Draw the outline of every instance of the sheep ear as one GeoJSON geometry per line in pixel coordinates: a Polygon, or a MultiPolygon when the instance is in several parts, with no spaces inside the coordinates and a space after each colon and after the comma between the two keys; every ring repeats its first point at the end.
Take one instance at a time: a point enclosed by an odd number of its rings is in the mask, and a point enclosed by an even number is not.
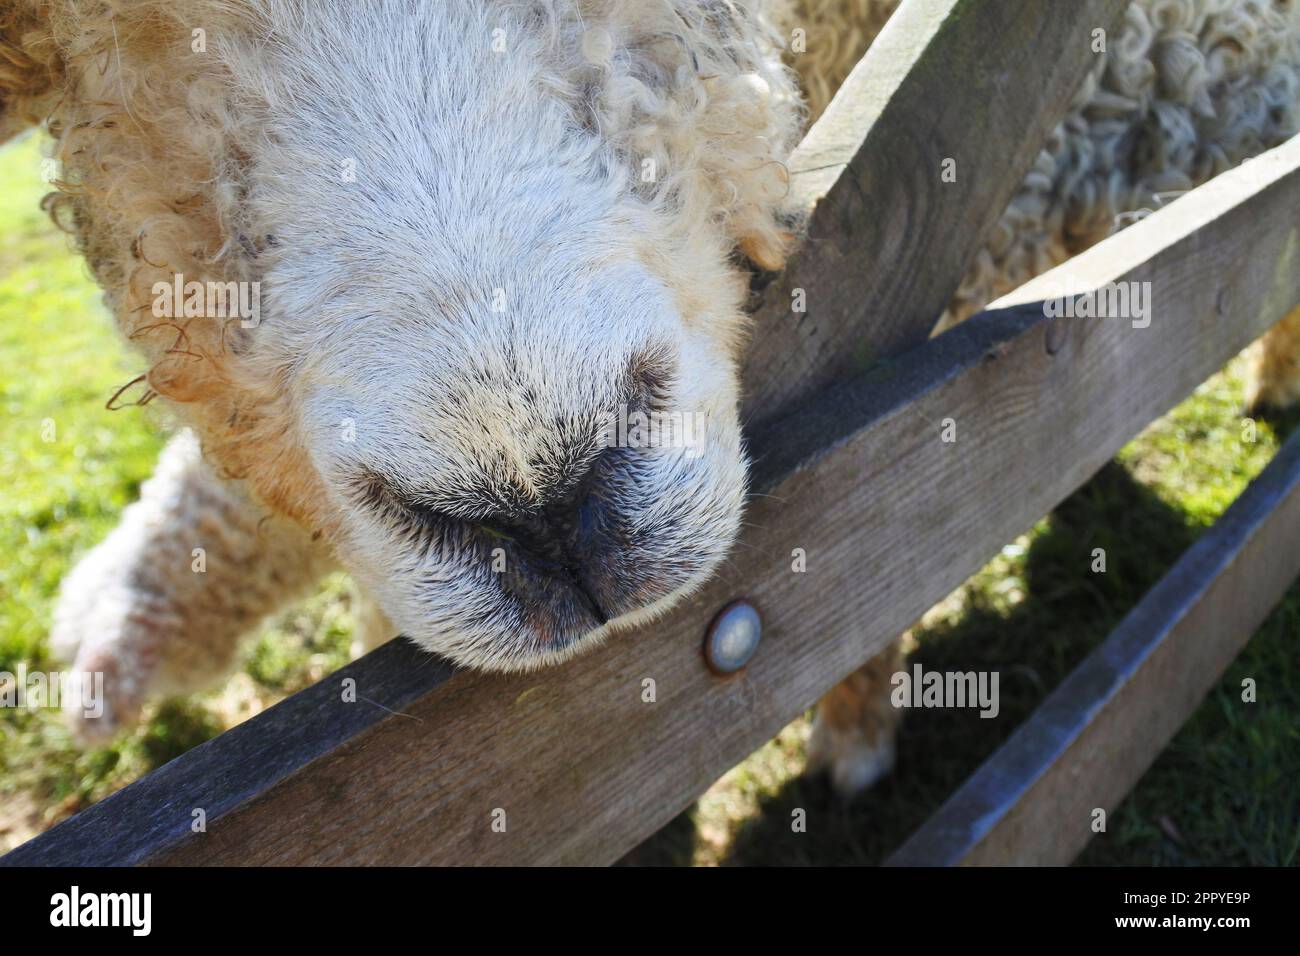
{"type": "Polygon", "coordinates": [[[655,3],[590,0],[583,7],[589,27],[607,16],[613,42],[592,43],[590,59],[602,65],[607,76],[598,125],[611,136],[621,139],[640,163],[637,189],[649,197],[668,197],[675,206],[702,219],[720,223],[737,250],[764,270],[780,269],[791,241],[783,221],[783,202],[789,190],[789,175],[784,163],[797,138],[803,113],[794,75],[781,62],[782,38],[759,5],[693,0],[667,0],[655,3]]]}
{"type": "Polygon", "coordinates": [[[44,119],[54,105],[61,78],[61,60],[48,23],[46,0],[8,0],[0,10],[0,143],[44,119]]]}

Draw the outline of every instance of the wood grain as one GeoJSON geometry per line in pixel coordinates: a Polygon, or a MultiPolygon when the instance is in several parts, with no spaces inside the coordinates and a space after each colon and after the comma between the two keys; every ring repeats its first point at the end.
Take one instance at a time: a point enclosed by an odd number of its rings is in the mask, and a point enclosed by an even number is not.
{"type": "Polygon", "coordinates": [[[901,5],[790,160],[792,205],[806,221],[804,242],[781,275],[764,290],[744,368],[746,421],[762,422],[789,410],[800,398],[926,340],[964,274],[1093,65],[1092,30],[1117,25],[1129,0],[1073,0],[1069,3],[950,0],[911,0],[901,5]],[[942,180],[944,161],[955,162],[956,182],[942,180]],[[806,312],[793,311],[794,290],[802,290],[806,312]]]}
{"type": "Polygon", "coordinates": [[[553,670],[511,678],[449,671],[401,644],[388,646],[171,763],[5,856],[0,863],[600,863],[613,861],[684,808],[718,776],[767,739],[1083,482],[1141,427],[1174,404],[1300,300],[1300,138],[1195,191],[1084,255],[1059,282],[1150,281],[1155,313],[1146,329],[1122,319],[1051,320],[1037,302],[986,313],[753,433],[755,495],[742,540],[716,580],[658,625],[618,636],[601,649],[553,670]],[[728,680],[711,675],[700,650],[707,623],[722,606],[744,595],[764,614],[764,639],[750,667],[728,680]],[[339,682],[351,677],[364,701],[343,703],[339,682]],[[207,808],[207,833],[189,829],[194,807],[207,808]],[[791,571],[793,548],[807,550],[807,572],[791,571]],[[940,440],[944,419],[955,422],[956,442],[940,440]],[[492,829],[496,809],[505,813],[505,832],[492,829]],[[646,680],[654,680],[654,702],[645,701],[646,680]]]}
{"type": "MultiPolygon", "coordinates": [[[[1096,808],[1110,814],[1198,705],[1300,572],[1300,434],[1292,437],[1267,468],[1211,530],[1198,540],[1113,632],[922,827],[887,861],[891,865],[1066,865],[1095,837],[1091,828],[1096,808]]],[[[1268,694],[1269,674],[1259,674],[1259,694],[1268,694]]]]}

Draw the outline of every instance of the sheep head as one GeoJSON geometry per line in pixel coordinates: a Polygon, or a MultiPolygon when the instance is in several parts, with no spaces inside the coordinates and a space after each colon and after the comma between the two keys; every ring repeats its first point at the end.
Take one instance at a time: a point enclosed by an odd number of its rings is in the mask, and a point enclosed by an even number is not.
{"type": "Polygon", "coordinates": [[[44,26],[6,39],[60,55],[48,75],[58,97],[49,119],[64,170],[54,215],[76,235],[124,332],[149,360],[145,395],[162,394],[199,433],[208,455],[275,509],[318,531],[403,632],[427,648],[472,666],[514,670],[559,660],[619,627],[648,619],[703,582],[725,556],[739,528],[746,474],[738,416],[737,366],[747,274],[737,250],[767,268],[780,265],[786,239],[777,213],[800,108],[759,4],[688,0],[671,3],[377,0],[364,4],[121,1],[41,5],[44,26]]]}

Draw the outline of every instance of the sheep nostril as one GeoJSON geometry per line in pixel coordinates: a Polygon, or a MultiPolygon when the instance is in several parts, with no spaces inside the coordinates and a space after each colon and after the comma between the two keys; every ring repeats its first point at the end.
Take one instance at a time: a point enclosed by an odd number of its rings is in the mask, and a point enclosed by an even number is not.
{"type": "Polygon", "coordinates": [[[530,555],[539,566],[548,570],[556,566],[575,570],[589,558],[593,539],[598,527],[598,505],[589,495],[580,504],[571,502],[562,508],[553,507],[540,514],[521,520],[508,521],[498,519],[479,522],[482,528],[495,537],[511,541],[530,555]]]}
{"type": "Polygon", "coordinates": [[[590,541],[594,536],[598,525],[596,500],[593,496],[588,496],[578,508],[576,519],[576,531],[581,541],[590,541]]]}

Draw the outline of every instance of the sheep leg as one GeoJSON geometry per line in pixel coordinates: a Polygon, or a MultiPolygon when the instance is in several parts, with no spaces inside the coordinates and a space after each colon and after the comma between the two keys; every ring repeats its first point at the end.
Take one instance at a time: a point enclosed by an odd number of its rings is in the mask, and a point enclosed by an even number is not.
{"type": "Polygon", "coordinates": [[[332,558],[303,529],[283,518],[273,518],[247,496],[240,483],[220,479],[203,461],[197,441],[186,431],[166,446],[153,477],[142,486],[140,500],[127,508],[117,529],[82,559],[64,581],[54,616],[51,645],[56,656],[71,663],[86,692],[66,697],[63,706],[76,734],[85,741],[103,740],[137,720],[143,703],[153,697],[195,691],[228,672],[234,660],[237,641],[265,617],[305,591],[333,566],[332,558]]]}
{"type": "Polygon", "coordinates": [[[1247,389],[1247,407],[1253,409],[1271,408],[1282,409],[1300,402],[1300,306],[1297,306],[1252,346],[1251,355],[1253,362],[1252,377],[1247,389]]]}
{"type": "Polygon", "coordinates": [[[808,749],[808,769],[827,771],[836,790],[848,797],[868,788],[892,770],[895,758],[895,742],[902,711],[892,705],[890,694],[892,675],[902,668],[905,657],[900,639],[834,687],[819,701],[808,749]]]}

